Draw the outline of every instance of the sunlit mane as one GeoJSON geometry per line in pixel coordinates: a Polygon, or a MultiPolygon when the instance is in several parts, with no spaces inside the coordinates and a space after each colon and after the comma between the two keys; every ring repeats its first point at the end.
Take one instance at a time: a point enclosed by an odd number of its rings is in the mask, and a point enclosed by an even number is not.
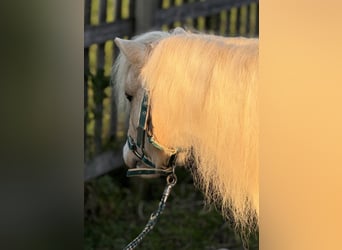
{"type": "MultiPolygon", "coordinates": [[[[142,67],[138,76],[144,87],[149,91],[151,100],[151,113],[154,137],[162,144],[172,148],[187,149],[188,157],[195,161],[193,173],[197,184],[202,188],[208,201],[212,202],[222,209],[222,214],[228,218],[234,218],[238,227],[243,230],[247,230],[258,224],[259,207],[258,166],[258,106],[257,99],[258,57],[258,39],[226,38],[216,36],[186,33],[173,35],[166,33],[160,32],[138,38],[147,44],[151,44],[151,50],[142,67]]],[[[128,77],[129,63],[120,57],[117,65],[118,77],[128,77]]],[[[117,82],[123,82],[117,78],[117,82]]]]}

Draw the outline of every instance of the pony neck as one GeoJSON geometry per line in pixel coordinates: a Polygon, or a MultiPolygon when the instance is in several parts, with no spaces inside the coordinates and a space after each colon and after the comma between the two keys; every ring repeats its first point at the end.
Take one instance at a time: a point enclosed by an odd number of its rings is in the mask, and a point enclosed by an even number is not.
{"type": "Polygon", "coordinates": [[[172,37],[161,40],[153,50],[142,69],[140,75],[151,96],[151,112],[153,132],[158,142],[170,148],[192,149],[197,169],[197,178],[207,197],[221,205],[223,211],[230,210],[238,224],[244,228],[258,217],[258,124],[257,93],[258,45],[256,41],[245,41],[242,45],[240,39],[225,43],[211,39],[191,36],[192,37],[172,37]]]}

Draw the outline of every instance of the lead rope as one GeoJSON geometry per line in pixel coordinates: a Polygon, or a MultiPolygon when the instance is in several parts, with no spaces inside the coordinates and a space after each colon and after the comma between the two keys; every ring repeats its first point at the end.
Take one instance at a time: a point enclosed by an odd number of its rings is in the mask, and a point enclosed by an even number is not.
{"type": "Polygon", "coordinates": [[[136,248],[147,234],[152,230],[157,222],[157,220],[160,215],[163,211],[165,207],[167,199],[170,194],[172,187],[176,184],[177,180],[177,178],[173,170],[173,173],[169,174],[166,179],[167,183],[160,201],[159,204],[157,211],[152,213],[146,225],[140,234],[126,246],[123,250],[131,250],[136,248]]]}

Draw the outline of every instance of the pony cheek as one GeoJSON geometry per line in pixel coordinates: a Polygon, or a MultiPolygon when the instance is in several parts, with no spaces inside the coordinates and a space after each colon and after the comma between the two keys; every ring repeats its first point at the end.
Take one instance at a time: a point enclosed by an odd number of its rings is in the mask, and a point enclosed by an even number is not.
{"type": "Polygon", "coordinates": [[[129,168],[135,168],[137,163],[138,159],[130,149],[129,150],[128,143],[126,142],[123,148],[123,158],[125,165],[129,168]]]}

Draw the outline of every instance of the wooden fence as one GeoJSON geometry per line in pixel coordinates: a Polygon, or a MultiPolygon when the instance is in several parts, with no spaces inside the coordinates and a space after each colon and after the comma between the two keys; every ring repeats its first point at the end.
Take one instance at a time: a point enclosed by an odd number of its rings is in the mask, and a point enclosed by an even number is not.
{"type": "Polygon", "coordinates": [[[238,36],[257,37],[259,32],[258,0],[209,0],[205,1],[189,0],[85,0],[84,35],[84,138],[85,161],[84,179],[88,180],[98,176],[123,165],[121,149],[124,141],[126,130],[125,115],[118,111],[112,98],[112,93],[110,81],[111,67],[118,53],[112,40],[116,37],[127,38],[151,30],[168,30],[180,26],[225,36],[238,36]]]}

